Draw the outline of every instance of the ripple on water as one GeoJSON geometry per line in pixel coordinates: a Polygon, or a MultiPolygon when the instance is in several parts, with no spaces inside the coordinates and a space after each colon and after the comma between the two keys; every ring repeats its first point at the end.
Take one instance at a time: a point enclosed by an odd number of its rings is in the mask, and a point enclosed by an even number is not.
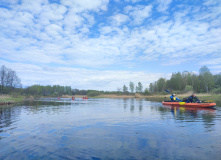
{"type": "Polygon", "coordinates": [[[76,102],[66,103],[61,101],[57,103],[49,102],[35,105],[23,106],[16,106],[13,108],[0,110],[5,114],[11,116],[1,116],[0,121],[0,159],[178,159],[181,157],[184,159],[216,159],[220,158],[221,140],[220,130],[221,126],[221,110],[188,110],[184,108],[167,108],[163,106],[158,102],[153,102],[142,100],[130,99],[126,100],[120,99],[98,99],[81,102],[80,99],[76,102]]]}

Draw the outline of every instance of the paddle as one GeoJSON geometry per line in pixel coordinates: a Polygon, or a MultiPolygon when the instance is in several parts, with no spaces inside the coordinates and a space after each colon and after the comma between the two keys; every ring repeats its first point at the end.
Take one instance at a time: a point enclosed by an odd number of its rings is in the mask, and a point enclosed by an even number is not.
{"type": "Polygon", "coordinates": [[[209,103],[214,101],[212,100],[206,100],[208,101],[203,101],[209,103]]]}
{"type": "Polygon", "coordinates": [[[165,89],[166,92],[171,93],[169,91],[165,89]]]}

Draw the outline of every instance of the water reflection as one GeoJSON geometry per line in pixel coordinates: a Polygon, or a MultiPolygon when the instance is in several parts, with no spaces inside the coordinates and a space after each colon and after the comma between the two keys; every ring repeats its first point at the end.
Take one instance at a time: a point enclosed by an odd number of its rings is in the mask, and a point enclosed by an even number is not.
{"type": "Polygon", "coordinates": [[[187,117],[198,118],[200,115],[205,114],[213,114],[215,117],[215,109],[211,108],[198,108],[188,107],[172,106],[164,106],[170,109],[174,116],[175,117],[179,119],[179,117],[183,117],[184,114],[187,117]]]}
{"type": "Polygon", "coordinates": [[[86,101],[80,100],[72,101],[68,99],[63,99],[52,101],[43,99],[42,101],[28,102],[21,106],[7,107],[0,107],[0,138],[0,153],[0,159],[181,159],[216,159],[220,158],[221,140],[220,130],[221,110],[201,109],[162,106],[161,102],[152,102],[145,99],[90,99],[86,101]]]}
{"type": "Polygon", "coordinates": [[[197,108],[189,107],[171,106],[164,106],[170,110],[175,119],[180,121],[183,122],[197,122],[202,121],[204,125],[204,126],[208,132],[214,130],[214,128],[216,117],[216,109],[212,108],[197,108]]]}
{"type": "Polygon", "coordinates": [[[12,106],[0,106],[0,134],[0,140],[3,138],[8,136],[11,130],[15,129],[17,127],[13,125],[17,120],[21,112],[21,110],[20,109],[16,107],[17,108],[12,108],[12,106]],[[4,130],[2,129],[3,127],[4,129],[4,130]],[[3,136],[1,136],[1,135],[5,135],[3,136]]]}
{"type": "Polygon", "coordinates": [[[143,101],[144,103],[143,99],[137,99],[137,100],[133,98],[127,99],[129,98],[124,98],[123,101],[123,106],[126,111],[127,107],[130,107],[130,112],[133,113],[135,112],[135,108],[138,107],[139,112],[142,112],[143,108],[143,101]]]}

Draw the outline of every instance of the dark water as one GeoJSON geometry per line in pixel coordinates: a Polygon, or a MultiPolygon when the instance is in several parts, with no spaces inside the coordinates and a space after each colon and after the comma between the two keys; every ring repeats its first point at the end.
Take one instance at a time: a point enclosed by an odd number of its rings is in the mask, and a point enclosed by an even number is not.
{"type": "Polygon", "coordinates": [[[58,102],[55,100],[40,102],[29,103],[19,106],[0,106],[0,159],[12,160],[25,159],[87,159],[91,160],[108,159],[184,159],[197,159],[201,160],[206,159],[221,159],[221,107],[217,106],[213,109],[209,109],[173,108],[162,106],[160,102],[152,102],[145,99],[95,99],[70,101],[69,99],[62,99],[58,102]]]}

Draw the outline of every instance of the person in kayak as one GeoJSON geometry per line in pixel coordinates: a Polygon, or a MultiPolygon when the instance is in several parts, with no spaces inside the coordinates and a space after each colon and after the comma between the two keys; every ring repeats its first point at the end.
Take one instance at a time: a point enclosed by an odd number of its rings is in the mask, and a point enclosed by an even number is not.
{"type": "Polygon", "coordinates": [[[181,101],[180,99],[175,96],[175,94],[172,94],[170,97],[172,102],[181,101]]]}
{"type": "Polygon", "coordinates": [[[195,94],[193,94],[187,99],[187,103],[201,103],[201,101],[197,98],[195,94]]]}

